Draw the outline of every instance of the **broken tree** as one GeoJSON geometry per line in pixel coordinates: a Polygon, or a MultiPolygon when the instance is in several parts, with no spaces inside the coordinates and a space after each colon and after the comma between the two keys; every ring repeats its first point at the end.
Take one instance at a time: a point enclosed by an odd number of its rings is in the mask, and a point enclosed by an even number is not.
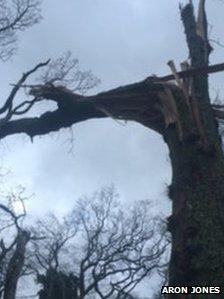
{"type": "MultiPolygon", "coordinates": [[[[39,68],[49,67],[49,61],[39,65],[29,72],[24,74],[20,81],[14,86],[5,104],[0,110],[4,116],[0,123],[0,139],[13,134],[24,133],[31,137],[45,134],[64,128],[70,127],[75,124],[89,119],[111,117],[115,119],[135,121],[162,135],[169,149],[173,176],[169,192],[173,205],[172,215],[168,218],[168,228],[172,235],[172,249],[169,272],[169,285],[222,285],[224,273],[224,158],[221,146],[221,139],[218,132],[218,124],[217,119],[223,118],[224,113],[211,104],[208,83],[208,73],[223,70],[223,65],[209,66],[209,55],[212,49],[209,43],[207,32],[207,23],[204,5],[206,1],[200,0],[199,15],[197,21],[194,14],[194,8],[191,1],[180,9],[190,55],[190,62],[181,64],[183,71],[178,73],[173,62],[168,62],[173,74],[164,78],[150,77],[141,82],[122,87],[92,96],[83,96],[73,92],[64,86],[57,85],[58,78],[45,80],[45,84],[33,85],[25,85],[26,78],[39,68]],[[27,113],[38,101],[53,101],[58,105],[56,110],[47,112],[38,117],[21,117],[27,113]],[[19,89],[25,87],[30,88],[30,94],[34,98],[15,106],[14,99],[19,89]],[[174,82],[167,81],[174,78],[174,82]]],[[[178,299],[184,296],[177,295],[178,299]]],[[[196,298],[201,298],[199,294],[196,298]]]]}

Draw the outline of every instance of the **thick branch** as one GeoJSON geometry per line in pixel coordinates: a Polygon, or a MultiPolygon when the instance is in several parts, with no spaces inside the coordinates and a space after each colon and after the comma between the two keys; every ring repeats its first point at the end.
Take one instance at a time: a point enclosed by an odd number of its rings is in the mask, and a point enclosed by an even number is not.
{"type": "MultiPolygon", "coordinates": [[[[32,137],[45,134],[69,127],[76,123],[90,119],[99,118],[111,117],[115,119],[128,120],[136,121],[162,134],[166,126],[164,118],[164,108],[160,96],[161,92],[164,92],[164,87],[168,86],[175,95],[181,92],[176,86],[168,83],[162,82],[173,78],[173,74],[165,77],[159,78],[150,77],[140,82],[111,90],[92,96],[87,97],[81,96],[62,86],[55,86],[51,84],[31,86],[30,94],[36,99],[43,99],[55,101],[57,103],[58,109],[52,112],[46,112],[39,117],[29,118],[22,118],[18,120],[11,120],[4,124],[0,129],[0,138],[19,133],[24,133],[32,137]]],[[[199,68],[177,73],[181,78],[185,78],[191,76],[201,75],[201,73],[209,73],[224,70],[224,64],[210,66],[206,66],[199,68]]],[[[11,101],[10,99],[2,109],[5,110],[11,101]]]]}
{"type": "Polygon", "coordinates": [[[162,114],[160,110],[157,106],[159,101],[158,94],[163,89],[163,85],[145,80],[141,82],[122,87],[99,94],[95,96],[85,97],[80,96],[63,87],[56,87],[48,85],[34,88],[31,92],[33,95],[56,101],[58,105],[58,109],[52,112],[45,113],[39,117],[31,118],[26,118],[10,121],[1,127],[0,132],[0,139],[10,135],[20,133],[25,133],[31,137],[46,134],[50,132],[57,131],[62,128],[71,127],[73,124],[90,119],[96,118],[111,117],[120,119],[137,121],[161,133],[164,128],[164,123],[162,114]]]}
{"type": "Polygon", "coordinates": [[[19,216],[15,215],[15,214],[11,209],[6,206],[2,204],[0,204],[0,209],[4,211],[5,213],[10,214],[8,215],[12,218],[17,229],[20,230],[20,226],[19,226],[18,222],[20,218],[25,216],[25,214],[17,215],[19,216]]]}
{"type": "Polygon", "coordinates": [[[86,109],[85,111],[81,109],[77,113],[74,111],[69,115],[58,110],[52,112],[48,112],[39,117],[31,118],[26,118],[18,120],[11,121],[2,127],[0,133],[0,138],[3,138],[7,136],[20,133],[24,133],[28,135],[32,138],[38,135],[42,135],[60,130],[62,128],[67,128],[71,126],[76,123],[93,118],[105,117],[106,116],[92,109],[86,109]]]}
{"type": "MultiPolygon", "coordinates": [[[[224,63],[220,63],[220,64],[211,65],[209,66],[205,66],[193,69],[194,68],[184,71],[177,72],[178,76],[183,79],[196,76],[199,75],[216,73],[217,72],[224,71],[224,63]]],[[[167,75],[163,77],[159,77],[155,79],[159,81],[159,82],[166,81],[175,80],[174,75],[170,74],[172,75],[167,75]]]]}

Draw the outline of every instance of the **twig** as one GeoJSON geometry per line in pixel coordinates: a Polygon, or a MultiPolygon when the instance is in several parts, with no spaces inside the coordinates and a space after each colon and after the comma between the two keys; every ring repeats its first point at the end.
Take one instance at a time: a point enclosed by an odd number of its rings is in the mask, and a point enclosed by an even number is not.
{"type": "Polygon", "coordinates": [[[23,83],[24,83],[29,76],[35,72],[40,68],[45,67],[50,61],[50,59],[49,58],[46,62],[40,63],[34,67],[34,68],[27,72],[23,74],[23,75],[19,81],[15,85],[11,92],[2,108],[0,108],[0,114],[4,113],[8,108],[9,111],[7,117],[8,118],[11,113],[12,107],[12,103],[15,96],[18,91],[23,83]]]}

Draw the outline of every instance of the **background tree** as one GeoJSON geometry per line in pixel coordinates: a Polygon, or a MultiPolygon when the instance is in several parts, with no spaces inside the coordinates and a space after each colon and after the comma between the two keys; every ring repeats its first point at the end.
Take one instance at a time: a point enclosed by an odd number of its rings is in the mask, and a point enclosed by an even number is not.
{"type": "Polygon", "coordinates": [[[68,299],[72,298],[74,299],[78,299],[78,278],[71,273],[70,274],[66,274],[60,271],[56,271],[55,269],[50,268],[46,273],[45,275],[38,275],[37,280],[38,283],[42,285],[42,289],[39,292],[39,299],[47,299],[45,298],[54,299],[68,299]]]}
{"type": "Polygon", "coordinates": [[[38,23],[41,19],[41,1],[37,0],[0,0],[0,59],[4,61],[10,58],[15,52],[17,48],[17,43],[18,35],[19,31],[23,31],[28,28],[38,23]]]}
{"type": "Polygon", "coordinates": [[[31,237],[29,232],[25,229],[24,229],[22,224],[26,213],[22,195],[21,196],[21,190],[17,193],[13,192],[13,193],[7,195],[8,204],[0,203],[1,220],[0,221],[0,234],[1,238],[0,243],[0,298],[7,299],[15,299],[18,283],[19,280],[24,270],[25,272],[24,266],[27,244],[30,240],[31,237]],[[18,204],[22,210],[18,213],[14,210],[16,205],[18,208],[18,204]]]}
{"type": "Polygon", "coordinates": [[[150,215],[149,202],[141,202],[132,209],[125,212],[116,200],[117,196],[113,188],[105,188],[93,196],[80,199],[71,214],[64,218],[62,222],[53,216],[39,220],[31,232],[36,236],[43,237],[42,241],[31,241],[32,247],[29,255],[31,260],[30,265],[38,272],[39,281],[44,286],[39,298],[53,298],[64,291],[66,295],[66,282],[70,281],[70,291],[77,294],[77,298],[90,298],[97,294],[102,298],[126,298],[131,291],[145,278],[149,276],[162,266],[162,257],[167,245],[166,241],[161,233],[159,224],[150,215]]]}

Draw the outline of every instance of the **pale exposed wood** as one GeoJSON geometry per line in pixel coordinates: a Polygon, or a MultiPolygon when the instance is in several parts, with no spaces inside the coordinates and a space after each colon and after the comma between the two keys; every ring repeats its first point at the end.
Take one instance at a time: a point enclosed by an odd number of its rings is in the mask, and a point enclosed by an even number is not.
{"type": "Polygon", "coordinates": [[[168,64],[174,76],[178,86],[183,92],[183,94],[186,100],[187,105],[190,106],[190,103],[189,94],[186,87],[184,82],[182,81],[177,72],[174,62],[172,60],[168,62],[168,64]]]}
{"type": "Polygon", "coordinates": [[[164,116],[164,117],[166,128],[171,124],[173,123],[177,123],[177,126],[179,138],[181,141],[183,138],[182,125],[181,127],[180,117],[176,104],[174,97],[171,90],[168,86],[164,86],[164,91],[159,93],[159,97],[162,105],[161,110],[164,116]]]}

